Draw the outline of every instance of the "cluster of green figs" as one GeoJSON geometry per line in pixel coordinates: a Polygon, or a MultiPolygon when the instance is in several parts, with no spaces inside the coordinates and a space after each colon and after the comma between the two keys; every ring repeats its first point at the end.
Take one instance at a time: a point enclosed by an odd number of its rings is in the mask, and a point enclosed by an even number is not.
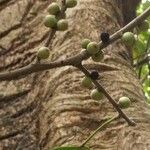
{"type": "MultiPolygon", "coordinates": [[[[61,13],[61,8],[58,3],[54,2],[52,3],[48,6],[47,10],[49,14],[45,16],[44,20],[43,21],[44,25],[48,28],[54,29],[58,31],[64,31],[68,29],[68,21],[65,19],[59,19],[58,15],[61,13]]],[[[39,48],[37,53],[37,57],[40,59],[47,59],[49,56],[49,48],[42,46],[44,47],[39,48]]],[[[72,8],[76,6],[77,4],[77,0],[66,0],[66,2],[65,7],[68,8],[72,8]]]]}
{"type": "MultiPolygon", "coordinates": [[[[49,28],[54,29],[58,31],[64,31],[68,29],[68,21],[65,19],[58,19],[57,16],[60,12],[61,14],[61,9],[59,5],[56,3],[54,2],[49,5],[47,11],[50,13],[44,19],[44,25],[49,28]]],[[[81,43],[82,49],[86,51],[94,62],[99,62],[103,59],[104,55],[103,51],[100,48],[100,44],[94,41],[92,41],[88,39],[83,39],[81,43]]],[[[98,72],[94,71],[94,72],[90,74],[93,76],[86,76],[82,79],[81,84],[82,86],[87,88],[90,89],[93,87],[93,83],[92,80],[97,80],[98,78],[98,72]]],[[[129,47],[131,47],[135,44],[136,40],[134,33],[130,32],[125,32],[124,34],[123,32],[121,39],[124,44],[129,47]]],[[[43,59],[47,59],[49,56],[49,48],[47,47],[40,47],[37,52],[37,56],[40,60],[43,59]]],[[[119,99],[118,104],[120,107],[121,108],[127,108],[130,106],[131,102],[129,98],[125,96],[124,96],[119,99]]],[[[103,94],[100,90],[96,89],[93,89],[91,92],[90,97],[91,95],[91,99],[98,101],[102,99],[103,95],[103,94]]],[[[149,26],[147,19],[140,24],[138,26],[138,30],[140,31],[144,31],[148,30],[149,26]]],[[[72,8],[76,6],[77,4],[77,0],[66,0],[66,8],[72,8]]],[[[104,44],[108,44],[110,39],[109,38],[109,34],[107,33],[102,33],[101,36],[101,40],[103,43],[104,44]]]]}
{"type": "MultiPolygon", "coordinates": [[[[84,39],[82,42],[82,48],[86,49],[87,51],[91,56],[92,60],[96,62],[100,62],[103,59],[104,55],[102,50],[100,50],[99,45],[98,43],[94,42],[92,42],[88,39],[84,39]]],[[[121,39],[124,44],[129,47],[133,47],[136,42],[136,36],[131,32],[126,32],[122,35],[121,39]]],[[[129,98],[125,96],[119,98],[118,104],[120,107],[121,108],[128,108],[130,106],[131,102],[129,98]]],[[[93,83],[92,81],[93,77],[91,76],[89,77],[85,76],[82,80],[81,85],[89,89],[93,87],[93,83]]],[[[93,100],[101,100],[103,96],[103,93],[99,91],[101,90],[95,89],[93,90],[92,90],[90,95],[93,100]]],[[[149,24],[147,20],[145,20],[137,26],[137,30],[140,31],[147,31],[149,28],[149,24]]],[[[109,43],[109,34],[107,33],[102,33],[101,36],[101,41],[105,44],[109,43]]]]}
{"type": "MultiPolygon", "coordinates": [[[[82,48],[86,49],[87,53],[90,54],[91,57],[94,62],[99,62],[103,59],[104,55],[103,51],[99,49],[99,44],[95,42],[92,42],[88,39],[84,39],[81,44],[82,46],[82,48]]],[[[100,77],[99,76],[97,71],[92,71],[90,74],[90,76],[87,76],[83,77],[82,82],[81,80],[81,85],[86,88],[91,89],[93,87],[93,83],[92,80],[96,80],[100,77]]],[[[90,94],[91,99],[98,101],[102,99],[103,97],[103,92],[102,92],[96,88],[92,90],[90,94]]],[[[120,107],[121,108],[128,108],[130,106],[131,102],[129,98],[124,96],[119,99],[118,104],[120,107]]]]}
{"type": "MultiPolygon", "coordinates": [[[[68,29],[68,21],[65,19],[60,19],[56,16],[59,16],[57,15],[61,13],[61,9],[58,3],[54,2],[52,3],[48,6],[47,12],[48,10],[49,14],[50,15],[47,15],[44,19],[44,24],[46,27],[55,29],[59,31],[64,31],[68,29]]],[[[77,4],[77,0],[66,0],[66,2],[65,7],[68,8],[72,8],[76,6],[77,4]]]]}

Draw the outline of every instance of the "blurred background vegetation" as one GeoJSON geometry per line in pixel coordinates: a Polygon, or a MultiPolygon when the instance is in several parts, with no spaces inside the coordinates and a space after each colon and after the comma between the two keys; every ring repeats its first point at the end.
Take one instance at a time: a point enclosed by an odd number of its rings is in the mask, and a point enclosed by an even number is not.
{"type": "MultiPolygon", "coordinates": [[[[133,63],[139,78],[140,79],[143,86],[143,88],[145,95],[147,99],[147,101],[150,105],[150,28],[148,30],[140,31],[139,31],[137,27],[134,31],[135,32],[137,36],[137,40],[134,47],[133,48],[133,63]]],[[[150,0],[143,0],[137,8],[137,12],[136,10],[137,15],[141,14],[146,8],[150,7],[150,0]]],[[[150,26],[150,16],[147,20],[150,26]]]]}

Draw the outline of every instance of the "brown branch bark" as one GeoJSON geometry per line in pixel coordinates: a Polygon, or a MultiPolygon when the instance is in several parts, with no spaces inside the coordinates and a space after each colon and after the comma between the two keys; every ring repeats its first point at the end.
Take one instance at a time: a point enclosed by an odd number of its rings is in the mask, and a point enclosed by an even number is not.
{"type": "MultiPolygon", "coordinates": [[[[22,76],[25,77],[25,76],[35,72],[39,72],[40,71],[54,68],[59,67],[65,66],[68,65],[72,65],[74,66],[79,63],[85,59],[86,59],[90,56],[85,52],[81,54],[77,54],[76,56],[69,58],[68,59],[54,62],[39,64],[31,64],[25,67],[12,71],[8,72],[0,73],[0,79],[1,81],[6,80],[18,79],[22,77],[22,76]]],[[[120,38],[123,33],[135,27],[138,23],[147,18],[150,14],[150,8],[148,8],[145,12],[136,18],[124,27],[115,33],[110,37],[110,41],[109,44],[113,43],[115,41],[120,38]]],[[[50,38],[46,44],[46,45],[50,45],[48,44],[54,35],[55,33],[55,31],[52,31],[50,38]]],[[[99,43],[100,49],[106,48],[105,47],[109,45],[105,45],[101,42],[99,43]]]]}

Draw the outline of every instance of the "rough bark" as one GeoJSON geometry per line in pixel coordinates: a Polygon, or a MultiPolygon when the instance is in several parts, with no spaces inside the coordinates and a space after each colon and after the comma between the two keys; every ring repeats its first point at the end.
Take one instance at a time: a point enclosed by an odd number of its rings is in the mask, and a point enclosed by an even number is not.
{"type": "MultiPolygon", "coordinates": [[[[90,91],[81,87],[80,82],[83,76],[80,71],[72,67],[63,67],[30,75],[22,79],[14,81],[0,83],[1,98],[0,99],[0,149],[5,150],[31,150],[46,149],[61,145],[72,144],[79,144],[83,141],[105,120],[110,116],[117,114],[105,97],[99,102],[92,101],[89,95],[90,91]],[[4,99],[3,95],[12,95],[4,99]],[[13,95],[21,91],[21,94],[13,95]]],[[[119,40],[105,49],[105,57],[102,63],[93,63],[90,59],[83,62],[89,70],[97,69],[101,75],[99,80],[116,101],[122,96],[127,96],[131,99],[132,103],[131,107],[124,111],[137,123],[137,127],[129,127],[123,119],[119,119],[97,134],[88,144],[91,149],[96,150],[104,149],[117,150],[150,150],[150,116],[149,109],[145,103],[145,99],[140,82],[137,77],[130,62],[129,51],[119,40]],[[101,67],[103,63],[111,66],[113,70],[106,70],[101,67]]],[[[42,20],[46,13],[46,7],[52,1],[38,0],[4,0],[0,2],[0,18],[1,22],[0,27],[0,61],[1,59],[0,71],[15,69],[26,65],[34,61],[36,49],[44,44],[48,35],[48,29],[43,26],[42,20]]],[[[111,34],[118,30],[124,23],[123,12],[123,2],[116,0],[79,0],[78,6],[73,9],[67,9],[67,18],[69,22],[69,30],[65,32],[57,32],[52,42],[51,49],[50,60],[53,61],[57,59],[65,58],[77,54],[81,49],[80,43],[83,38],[89,38],[92,40],[99,41],[99,33],[105,30],[111,34]]]]}

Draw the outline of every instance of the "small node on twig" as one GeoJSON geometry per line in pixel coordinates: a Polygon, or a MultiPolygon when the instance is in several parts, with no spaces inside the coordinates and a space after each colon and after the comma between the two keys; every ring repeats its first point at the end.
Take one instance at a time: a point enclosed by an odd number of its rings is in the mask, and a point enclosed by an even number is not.
{"type": "Polygon", "coordinates": [[[91,57],[94,62],[100,62],[104,57],[104,52],[100,50],[99,52],[94,55],[91,56],[91,57]]]}
{"type": "Polygon", "coordinates": [[[110,36],[109,33],[105,32],[103,32],[102,34],[101,32],[100,39],[102,40],[103,44],[108,44],[110,40],[110,36]]]}
{"type": "Polygon", "coordinates": [[[90,95],[93,100],[101,100],[103,96],[102,92],[101,92],[97,89],[93,89],[95,90],[92,90],[90,95]]]}
{"type": "Polygon", "coordinates": [[[99,76],[99,75],[98,71],[92,71],[90,74],[90,78],[93,80],[97,80],[99,76]]]}

